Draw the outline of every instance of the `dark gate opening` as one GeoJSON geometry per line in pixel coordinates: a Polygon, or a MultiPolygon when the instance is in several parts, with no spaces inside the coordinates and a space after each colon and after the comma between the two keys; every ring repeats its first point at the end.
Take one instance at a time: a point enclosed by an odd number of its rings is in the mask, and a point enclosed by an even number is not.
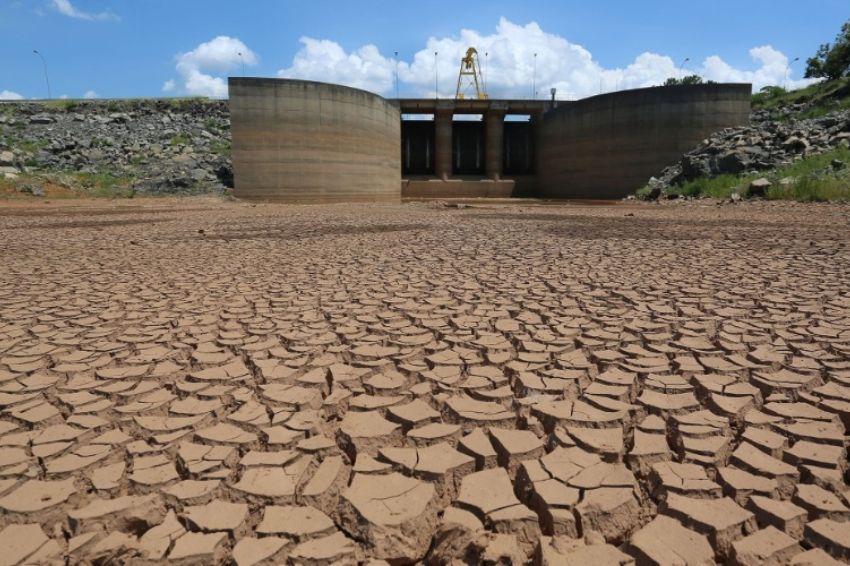
{"type": "Polygon", "coordinates": [[[434,175],[434,148],[435,124],[433,120],[402,120],[401,127],[402,173],[410,175],[434,175]]]}
{"type": "Polygon", "coordinates": [[[506,175],[528,175],[535,173],[535,163],[533,130],[531,122],[525,121],[506,121],[504,125],[504,133],[503,170],[506,175]]]}
{"type": "Polygon", "coordinates": [[[484,125],[482,121],[457,120],[453,122],[452,146],[452,161],[454,174],[465,175],[483,174],[485,169],[484,158],[485,154],[484,141],[484,125]]]}

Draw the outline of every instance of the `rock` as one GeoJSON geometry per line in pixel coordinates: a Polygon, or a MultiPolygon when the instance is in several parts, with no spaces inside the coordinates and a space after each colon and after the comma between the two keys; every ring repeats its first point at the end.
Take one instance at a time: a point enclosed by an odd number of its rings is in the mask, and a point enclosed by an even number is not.
{"type": "Polygon", "coordinates": [[[766,196],[767,191],[772,184],[768,179],[761,177],[763,178],[756,179],[751,182],[748,187],[747,194],[754,197],[762,197],[766,196]]]}
{"type": "MultiPolygon", "coordinates": [[[[649,182],[636,193],[640,199],[647,193],[660,191],[659,199],[679,194],[674,188],[697,178],[709,178],[724,174],[736,175],[756,171],[775,170],[801,157],[823,153],[833,147],[850,147],[850,134],[846,125],[850,112],[839,109],[824,117],[811,119],[797,119],[797,114],[808,107],[804,105],[788,105],[778,109],[754,111],[749,127],[727,128],[712,134],[696,147],[683,155],[677,162],[652,176],[651,189],[649,182]],[[783,122],[776,121],[778,117],[785,118],[783,122]]],[[[834,173],[842,168],[836,164],[816,173],[834,173]]]]}
{"type": "MultiPolygon", "coordinates": [[[[680,162],[681,170],[681,174],[685,179],[689,180],[709,175],[711,174],[711,168],[708,159],[702,156],[690,155],[685,155],[680,162]]],[[[659,190],[664,187],[658,186],[659,190]]]]}
{"type": "Polygon", "coordinates": [[[782,147],[788,151],[792,151],[798,153],[804,153],[810,148],[810,144],[809,140],[795,136],[792,136],[782,143],[782,147]]]}
{"type": "MultiPolygon", "coordinates": [[[[831,164],[832,169],[835,171],[843,170],[846,166],[846,164],[842,161],[837,159],[833,159],[830,164],[831,164]]],[[[2,157],[0,157],[0,164],[2,164],[2,157]]]]}
{"type": "Polygon", "coordinates": [[[719,174],[737,174],[746,169],[749,164],[749,160],[745,154],[734,151],[730,151],[717,158],[715,170],[719,174]]]}
{"type": "MultiPolygon", "coordinates": [[[[0,127],[0,133],[5,140],[13,125],[26,125],[25,129],[11,135],[9,147],[2,147],[4,154],[0,159],[0,167],[19,167],[26,162],[28,173],[49,176],[80,172],[112,175],[118,178],[132,178],[135,192],[156,194],[222,192],[233,186],[233,174],[228,153],[231,144],[227,101],[188,101],[175,106],[170,101],[141,99],[130,101],[87,101],[77,102],[73,112],[49,109],[42,104],[22,101],[5,105],[0,127]],[[211,120],[220,126],[206,131],[211,120]]],[[[0,179],[17,174],[17,170],[6,173],[0,171],[0,179]]],[[[76,182],[73,177],[65,176],[60,184],[76,182]]]]}
{"type": "Polygon", "coordinates": [[[10,151],[0,151],[0,166],[9,166],[11,167],[15,165],[15,155],[10,151]]]}
{"type": "Polygon", "coordinates": [[[33,115],[29,119],[29,124],[51,124],[55,122],[55,118],[49,114],[45,113],[41,113],[33,115]]]}

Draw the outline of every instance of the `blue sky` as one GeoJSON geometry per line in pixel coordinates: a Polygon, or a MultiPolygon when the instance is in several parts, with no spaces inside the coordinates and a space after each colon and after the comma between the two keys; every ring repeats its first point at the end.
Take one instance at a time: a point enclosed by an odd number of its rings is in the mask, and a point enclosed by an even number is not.
{"type": "Polygon", "coordinates": [[[492,96],[546,96],[553,86],[561,99],[577,98],[603,91],[657,84],[669,76],[696,72],[713,80],[753,82],[755,86],[782,83],[790,59],[801,58],[790,66],[790,85],[800,85],[806,58],[814,53],[820,43],[832,40],[850,13],[848,0],[813,0],[809,2],[778,0],[713,0],[709,2],[633,1],[558,2],[545,0],[466,2],[343,1],[177,0],[0,0],[0,97],[44,97],[47,91],[40,61],[31,50],[38,49],[46,58],[53,96],[140,97],[194,95],[226,96],[226,75],[240,75],[243,61],[250,76],[285,76],[343,83],[394,96],[397,72],[401,96],[433,96],[436,69],[440,95],[449,96],[454,90],[459,59],[469,44],[487,52],[487,84],[492,96]]]}

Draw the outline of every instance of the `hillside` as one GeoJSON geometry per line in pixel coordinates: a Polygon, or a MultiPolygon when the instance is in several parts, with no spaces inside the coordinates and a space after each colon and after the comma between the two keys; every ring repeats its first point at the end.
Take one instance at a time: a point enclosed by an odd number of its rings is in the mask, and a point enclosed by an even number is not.
{"type": "Polygon", "coordinates": [[[131,196],[137,194],[185,194],[222,193],[233,184],[230,158],[230,128],[227,102],[202,99],[141,100],[25,102],[0,103],[0,189],[6,193],[44,194],[48,187],[59,187],[97,196],[131,196]]]}
{"type": "Polygon", "coordinates": [[[807,200],[850,200],[850,85],[850,78],[812,85],[805,89],[787,92],[775,87],[769,87],[754,95],[750,126],[724,129],[712,135],[678,161],[650,179],[645,187],[636,192],[637,197],[648,200],[660,198],[695,197],[739,198],[754,196],[778,199],[807,200]]]}

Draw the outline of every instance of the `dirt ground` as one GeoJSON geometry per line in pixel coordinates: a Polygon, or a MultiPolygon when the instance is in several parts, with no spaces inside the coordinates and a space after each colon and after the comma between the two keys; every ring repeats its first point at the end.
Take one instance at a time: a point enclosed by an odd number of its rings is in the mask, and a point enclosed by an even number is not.
{"type": "Polygon", "coordinates": [[[49,200],[0,202],[0,563],[348,564],[368,562],[454,564],[822,564],[850,560],[850,499],[846,437],[850,419],[850,205],[688,203],[544,206],[497,203],[452,208],[435,203],[313,206],[255,205],[211,199],[49,200]]]}

